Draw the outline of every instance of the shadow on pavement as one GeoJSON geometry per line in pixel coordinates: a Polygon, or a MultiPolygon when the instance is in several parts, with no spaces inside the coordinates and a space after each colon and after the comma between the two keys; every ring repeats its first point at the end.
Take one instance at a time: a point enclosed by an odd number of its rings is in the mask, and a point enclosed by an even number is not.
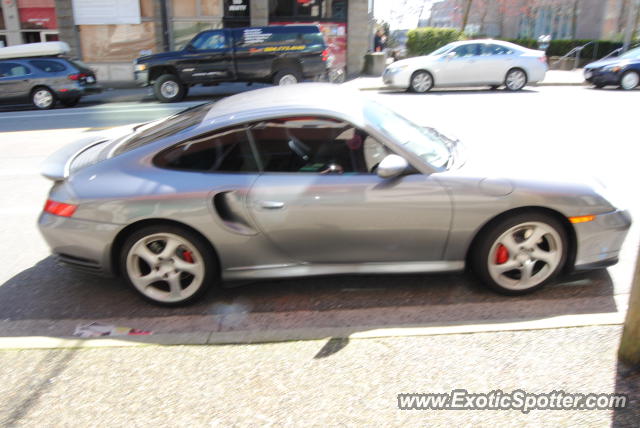
{"type": "MultiPolygon", "coordinates": [[[[128,327],[174,332],[202,331],[202,319],[208,319],[206,327],[216,331],[261,331],[273,329],[288,329],[338,327],[360,331],[372,328],[426,325],[442,325],[530,320],[569,314],[616,313],[612,279],[606,270],[568,276],[531,295],[515,297],[501,296],[486,289],[471,276],[466,274],[332,276],[255,282],[210,293],[202,300],[190,306],[174,308],[154,306],[140,299],[135,292],[116,279],[97,277],[57,265],[51,256],[13,277],[0,286],[0,312],[4,321],[0,321],[0,336],[16,336],[45,335],[46,331],[35,331],[60,321],[81,320],[96,321],[110,319],[128,327]],[[182,318],[183,323],[171,324],[170,318],[182,318]],[[144,325],[128,325],[126,320],[133,320],[144,325]],[[7,327],[21,322],[22,327],[14,329],[7,327]]],[[[67,337],[74,331],[66,331],[67,337]]]]}

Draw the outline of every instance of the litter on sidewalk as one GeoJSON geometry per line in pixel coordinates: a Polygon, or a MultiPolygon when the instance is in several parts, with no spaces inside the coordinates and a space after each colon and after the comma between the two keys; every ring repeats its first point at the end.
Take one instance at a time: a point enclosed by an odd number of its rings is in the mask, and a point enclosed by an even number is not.
{"type": "Polygon", "coordinates": [[[128,327],[124,327],[105,324],[98,322],[94,322],[86,325],[78,325],[72,335],[84,338],[112,336],[141,335],[150,335],[154,333],[151,331],[141,330],[128,327]]]}

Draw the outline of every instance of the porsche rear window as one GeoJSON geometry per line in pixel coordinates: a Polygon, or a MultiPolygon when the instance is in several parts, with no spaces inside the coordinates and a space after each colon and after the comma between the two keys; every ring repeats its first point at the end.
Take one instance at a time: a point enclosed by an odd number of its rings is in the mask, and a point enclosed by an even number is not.
{"type": "Polygon", "coordinates": [[[195,106],[171,116],[168,117],[152,127],[143,130],[135,134],[113,152],[115,156],[135,149],[156,141],[165,138],[175,135],[188,129],[199,125],[208,112],[213,103],[210,102],[195,106]]]}

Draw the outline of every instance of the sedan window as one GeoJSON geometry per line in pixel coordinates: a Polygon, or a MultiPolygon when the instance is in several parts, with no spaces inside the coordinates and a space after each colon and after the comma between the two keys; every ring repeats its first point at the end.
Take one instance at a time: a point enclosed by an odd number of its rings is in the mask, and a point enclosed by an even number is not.
{"type": "Polygon", "coordinates": [[[461,45],[451,51],[456,53],[456,57],[467,57],[479,55],[479,44],[468,44],[464,45],[461,45]]]}
{"type": "Polygon", "coordinates": [[[362,131],[347,123],[331,119],[312,117],[292,117],[294,118],[274,119],[254,124],[250,129],[256,143],[264,170],[268,172],[334,173],[370,173],[379,160],[379,148],[374,147],[378,143],[362,131]]]}
{"type": "Polygon", "coordinates": [[[205,172],[258,172],[258,167],[250,145],[246,129],[239,127],[220,132],[205,134],[189,140],[162,152],[155,158],[154,162],[156,166],[165,168],[205,172]]]}
{"type": "Polygon", "coordinates": [[[16,63],[2,63],[0,66],[0,77],[18,77],[30,74],[30,70],[23,65],[16,63]]]}
{"type": "Polygon", "coordinates": [[[503,46],[498,45],[494,44],[486,44],[482,45],[482,53],[480,53],[484,56],[493,55],[508,55],[513,53],[513,51],[503,46]]]}
{"type": "Polygon", "coordinates": [[[28,63],[45,72],[53,73],[65,71],[66,67],[62,64],[58,62],[49,60],[32,60],[28,63]]]}

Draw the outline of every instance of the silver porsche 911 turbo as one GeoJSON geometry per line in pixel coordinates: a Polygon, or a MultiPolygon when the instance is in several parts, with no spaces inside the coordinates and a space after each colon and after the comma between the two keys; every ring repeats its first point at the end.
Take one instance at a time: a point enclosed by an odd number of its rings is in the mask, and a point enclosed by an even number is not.
{"type": "Polygon", "coordinates": [[[628,212],[612,205],[603,188],[575,181],[559,182],[549,177],[527,178],[496,175],[465,155],[460,143],[430,128],[418,126],[376,102],[331,84],[305,84],[256,90],[198,106],[161,120],[120,130],[119,135],[89,137],[57,151],[44,163],[42,174],[54,182],[39,222],[40,231],[60,262],[87,270],[121,276],[145,298],[158,304],[173,305],[191,302],[222,282],[330,274],[455,272],[470,267],[488,286],[507,295],[534,291],[562,270],[604,267],[617,262],[618,254],[631,223],[628,212]]]}

